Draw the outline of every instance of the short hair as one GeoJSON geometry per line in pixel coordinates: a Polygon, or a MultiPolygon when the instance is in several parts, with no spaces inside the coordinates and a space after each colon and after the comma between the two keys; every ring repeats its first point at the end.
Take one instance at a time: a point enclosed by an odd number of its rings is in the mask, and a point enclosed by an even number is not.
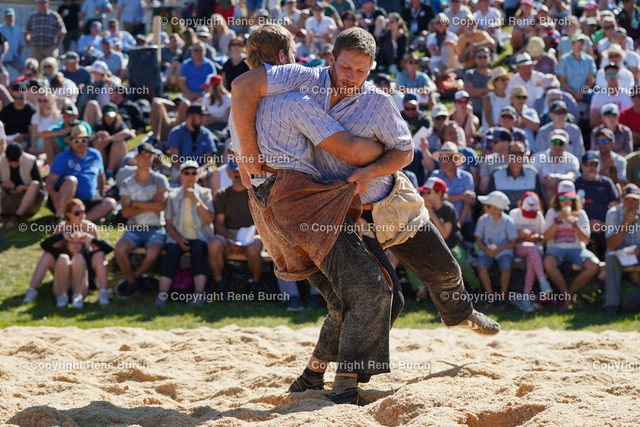
{"type": "Polygon", "coordinates": [[[372,63],[375,59],[376,47],[376,42],[372,35],[367,31],[358,27],[352,27],[342,32],[335,40],[333,52],[334,58],[337,59],[339,55],[343,50],[348,51],[353,50],[369,57],[372,63]]]}
{"type": "Polygon", "coordinates": [[[521,141],[511,141],[509,145],[509,149],[512,149],[512,147],[517,147],[522,150],[520,151],[526,152],[526,148],[525,144],[521,141]]]}
{"type": "Polygon", "coordinates": [[[245,61],[251,69],[255,68],[264,63],[274,65],[278,63],[278,56],[281,49],[287,54],[291,51],[295,43],[293,34],[282,26],[273,24],[265,24],[260,26],[252,32],[247,41],[246,47],[247,57],[245,61]]]}

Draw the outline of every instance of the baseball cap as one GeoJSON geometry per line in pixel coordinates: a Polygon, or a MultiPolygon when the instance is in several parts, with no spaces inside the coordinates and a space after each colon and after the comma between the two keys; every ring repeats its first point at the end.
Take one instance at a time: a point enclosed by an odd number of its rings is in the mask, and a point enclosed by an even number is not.
{"type": "Polygon", "coordinates": [[[603,104],[601,111],[602,115],[614,115],[618,116],[620,112],[619,111],[618,105],[613,103],[608,103],[604,105],[603,104]]]}
{"type": "Polygon", "coordinates": [[[8,145],[6,149],[5,154],[5,155],[8,161],[13,162],[18,161],[23,153],[23,149],[21,145],[21,144],[13,142],[9,144],[8,145]]]}
{"type": "Polygon", "coordinates": [[[196,161],[192,160],[188,160],[181,164],[180,168],[180,172],[181,172],[186,169],[191,168],[199,169],[199,165],[196,161]]]}
{"type": "Polygon", "coordinates": [[[187,112],[186,113],[187,115],[194,114],[205,115],[209,115],[208,111],[205,108],[205,107],[199,104],[193,104],[187,108],[187,112]]]}
{"type": "Polygon", "coordinates": [[[573,35],[571,39],[571,42],[586,41],[588,40],[588,38],[585,34],[581,33],[577,33],[573,35]]]}
{"type": "Polygon", "coordinates": [[[563,129],[554,129],[551,134],[550,136],[550,140],[561,140],[568,144],[569,142],[569,137],[567,132],[563,129]]]}
{"type": "Polygon", "coordinates": [[[576,192],[574,184],[571,181],[567,180],[563,180],[558,183],[557,191],[557,195],[561,196],[559,195],[567,196],[575,198],[576,196],[576,192]]]}
{"type": "Polygon", "coordinates": [[[535,193],[530,191],[526,191],[521,199],[521,210],[523,217],[528,218],[536,218],[540,205],[540,201],[538,195],[535,193]]]}
{"type": "Polygon", "coordinates": [[[423,192],[427,190],[433,190],[445,193],[447,190],[447,185],[445,181],[440,178],[435,177],[431,177],[427,179],[424,185],[418,188],[418,191],[423,192]]]}
{"type": "Polygon", "coordinates": [[[11,8],[7,8],[4,13],[4,16],[15,16],[15,9],[11,8]]]}
{"type": "Polygon", "coordinates": [[[438,104],[433,107],[431,116],[434,118],[442,116],[448,116],[449,114],[448,110],[446,106],[442,104],[438,104]]]}
{"type": "Polygon", "coordinates": [[[508,106],[503,107],[500,112],[500,116],[506,115],[510,115],[513,119],[517,118],[517,112],[513,106],[508,105],[508,106]]]}
{"type": "Polygon", "coordinates": [[[118,111],[118,107],[113,103],[107,103],[109,104],[105,104],[102,108],[102,114],[105,116],[115,117],[118,111]]]}
{"type": "Polygon", "coordinates": [[[511,132],[507,129],[503,127],[495,127],[490,135],[489,134],[490,138],[494,141],[499,140],[512,142],[512,136],[511,132]]]}
{"type": "Polygon", "coordinates": [[[215,85],[223,83],[222,82],[222,76],[219,75],[215,73],[213,73],[208,75],[201,87],[203,89],[211,85],[215,85]]]}
{"type": "Polygon", "coordinates": [[[158,150],[153,147],[153,145],[147,142],[143,142],[139,144],[138,144],[135,149],[135,155],[139,155],[145,153],[152,153],[153,155],[160,156],[162,153],[158,150]]]}
{"type": "Polygon", "coordinates": [[[415,94],[411,93],[408,93],[404,96],[403,100],[403,104],[407,104],[407,103],[415,105],[418,105],[417,97],[415,94]]]}
{"type": "Polygon", "coordinates": [[[596,134],[596,136],[599,135],[603,135],[612,141],[615,141],[615,136],[613,132],[609,129],[605,127],[602,127],[604,128],[598,130],[596,134]]]}
{"type": "Polygon", "coordinates": [[[388,85],[393,81],[395,81],[387,74],[379,74],[374,77],[373,82],[376,85],[388,85]]]}
{"type": "Polygon", "coordinates": [[[585,4],[583,8],[588,10],[589,9],[599,9],[599,7],[597,3],[595,1],[591,0],[585,4]]]}
{"type": "Polygon", "coordinates": [[[67,60],[71,59],[75,60],[79,60],[79,54],[75,52],[71,51],[70,51],[63,55],[62,59],[66,61],[67,60]]]}
{"type": "Polygon", "coordinates": [[[631,183],[624,186],[622,193],[622,198],[624,199],[629,198],[640,199],[640,188],[634,184],[631,183]]]}
{"type": "Polygon", "coordinates": [[[65,105],[62,110],[61,113],[63,114],[78,115],[79,113],[77,107],[74,105],[65,105]]]}
{"type": "Polygon", "coordinates": [[[552,113],[566,112],[568,111],[566,103],[563,101],[558,100],[554,102],[551,106],[549,111],[552,113]]]}
{"type": "Polygon", "coordinates": [[[599,164],[600,162],[600,158],[597,152],[592,150],[588,150],[583,155],[581,160],[582,164],[587,164],[587,162],[596,160],[599,164]]]}
{"type": "Polygon", "coordinates": [[[102,61],[95,61],[88,69],[89,72],[95,72],[99,74],[107,74],[108,70],[108,67],[106,63],[102,61]]]}
{"type": "Polygon", "coordinates": [[[456,92],[454,96],[455,101],[457,101],[463,98],[468,98],[470,97],[469,93],[463,90],[460,90],[456,92]]]}
{"type": "Polygon", "coordinates": [[[531,65],[534,63],[529,53],[525,52],[516,55],[515,64],[516,67],[521,66],[527,65],[531,65]]]}
{"type": "Polygon", "coordinates": [[[478,199],[482,204],[494,206],[502,210],[505,210],[509,208],[510,202],[507,196],[503,192],[499,191],[492,191],[489,195],[483,196],[478,196],[478,199]]]}

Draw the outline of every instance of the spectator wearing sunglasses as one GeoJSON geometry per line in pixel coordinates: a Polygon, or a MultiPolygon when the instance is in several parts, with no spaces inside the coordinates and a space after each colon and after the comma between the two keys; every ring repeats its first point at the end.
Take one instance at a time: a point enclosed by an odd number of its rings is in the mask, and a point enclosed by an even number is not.
{"type": "Polygon", "coordinates": [[[454,107],[454,112],[449,116],[449,120],[457,123],[463,130],[465,134],[465,145],[471,146],[475,143],[475,139],[478,134],[479,120],[473,113],[473,108],[470,103],[470,98],[469,93],[461,89],[460,91],[456,92],[454,98],[455,102],[454,107]]]}
{"type": "MultiPolygon", "coordinates": [[[[475,50],[475,66],[465,71],[463,79],[464,83],[464,90],[469,93],[474,116],[480,117],[483,113],[483,97],[491,92],[494,88],[489,89],[488,84],[493,76],[491,69],[489,68],[491,56],[491,52],[486,46],[475,50]]],[[[502,95],[507,103],[505,94],[506,84],[502,86],[502,95]]],[[[506,76],[506,71],[499,67],[505,74],[506,76]]]]}
{"type": "Polygon", "coordinates": [[[618,80],[619,72],[619,66],[612,62],[605,66],[604,71],[608,86],[606,90],[600,90],[595,93],[591,101],[590,112],[590,124],[592,129],[603,123],[602,113],[601,110],[604,105],[609,103],[613,103],[617,105],[619,109],[626,109],[633,105],[629,90],[625,90],[619,86],[618,80]]]}
{"type": "Polygon", "coordinates": [[[567,310],[570,306],[574,296],[580,288],[594,278],[600,271],[598,258],[585,247],[590,238],[589,218],[583,209],[581,200],[577,197],[573,182],[566,180],[558,182],[556,194],[553,198],[552,204],[545,217],[546,227],[544,234],[544,240],[547,245],[547,251],[543,263],[551,282],[561,294],[563,298],[560,310],[567,310]],[[579,265],[582,269],[569,285],[558,267],[565,262],[579,265]]]}
{"type": "Polygon", "coordinates": [[[463,31],[459,36],[457,47],[458,58],[464,69],[470,69],[477,65],[475,53],[478,49],[483,47],[487,48],[491,51],[495,50],[496,44],[495,40],[490,36],[488,32],[478,28],[478,23],[472,15],[470,15],[465,18],[465,25],[462,26],[463,31]]]}
{"type": "Polygon", "coordinates": [[[527,96],[526,104],[528,108],[533,108],[535,101],[544,95],[543,85],[546,77],[543,73],[534,70],[534,63],[528,52],[517,54],[514,65],[517,70],[517,72],[509,83],[507,90],[507,92],[511,93],[513,89],[519,86],[523,86],[525,88],[527,96]]]}
{"type": "MultiPolygon", "coordinates": [[[[618,258],[613,251],[636,245],[637,248],[640,244],[640,233],[636,232],[640,227],[639,203],[640,197],[640,190],[635,184],[628,184],[624,187],[622,195],[623,202],[609,209],[606,215],[606,240],[608,252],[605,260],[606,264],[605,285],[605,300],[604,307],[608,316],[616,316],[619,310],[621,295],[622,267],[618,258]]],[[[635,253],[636,257],[640,256],[640,252],[636,248],[635,253]]]]}
{"type": "Polygon", "coordinates": [[[535,141],[535,132],[539,129],[540,123],[539,117],[536,111],[527,105],[527,101],[529,98],[529,94],[527,90],[524,86],[515,86],[509,91],[509,95],[511,106],[516,110],[516,119],[513,126],[521,129],[525,132],[528,146],[530,147],[534,147],[535,141]]]}
{"type": "Polygon", "coordinates": [[[51,166],[49,175],[46,181],[46,188],[49,194],[48,206],[55,213],[54,222],[59,222],[64,215],[67,202],[73,198],[80,199],[86,207],[87,213],[87,220],[94,222],[104,217],[116,207],[116,202],[112,198],[104,196],[106,182],[102,157],[99,151],[89,146],[89,133],[83,124],[76,124],[65,141],[69,143],[69,148],[56,156],[51,166]]]}
{"type": "Polygon", "coordinates": [[[624,61],[628,53],[617,43],[612,43],[607,50],[601,53],[602,59],[601,67],[596,74],[596,86],[602,88],[608,87],[608,82],[606,78],[604,67],[610,63],[614,63],[619,67],[618,74],[618,85],[623,88],[632,88],[635,81],[634,73],[627,68],[624,61]]]}
{"type": "Polygon", "coordinates": [[[618,204],[620,200],[618,190],[611,179],[600,174],[600,157],[598,152],[589,150],[583,155],[581,163],[582,175],[576,179],[575,183],[577,194],[580,198],[583,204],[584,209],[589,218],[591,233],[591,238],[589,244],[589,249],[597,255],[599,259],[604,260],[606,245],[604,230],[605,221],[608,209],[618,204]]]}
{"type": "Polygon", "coordinates": [[[579,173],[579,159],[574,155],[568,152],[567,148],[569,137],[566,131],[562,129],[556,129],[551,133],[550,140],[550,147],[543,151],[536,153],[531,164],[537,169],[544,191],[544,196],[546,206],[550,205],[558,184],[561,180],[567,180],[574,181],[579,173]]]}
{"type": "Polygon", "coordinates": [[[625,125],[621,124],[619,120],[620,115],[618,107],[616,104],[610,103],[604,105],[601,110],[603,123],[601,125],[594,127],[591,136],[590,150],[597,150],[596,136],[600,130],[606,128],[613,132],[614,138],[614,143],[612,150],[618,155],[625,156],[633,151],[633,135],[631,129],[625,125]]]}
{"type": "Polygon", "coordinates": [[[29,127],[32,117],[36,112],[34,108],[28,104],[25,98],[26,86],[22,83],[14,83],[11,89],[11,95],[13,99],[12,103],[4,107],[0,112],[0,120],[4,123],[7,142],[21,142],[25,148],[29,141],[29,127]]]}
{"type": "MultiPolygon", "coordinates": [[[[170,192],[165,212],[166,218],[167,240],[165,261],[161,269],[160,275],[159,292],[168,292],[173,282],[174,276],[179,264],[181,255],[186,252],[191,252],[191,268],[193,273],[194,293],[197,297],[191,300],[193,304],[204,304],[204,290],[206,282],[207,262],[207,242],[214,237],[212,224],[214,217],[213,199],[210,190],[197,184],[199,164],[194,161],[185,161],[180,168],[182,186],[170,192]]],[[[164,306],[168,300],[157,297],[156,306],[164,306]]]]}
{"type": "Polygon", "coordinates": [[[615,137],[612,131],[606,128],[603,128],[596,133],[596,145],[598,154],[600,161],[600,174],[609,177],[618,187],[618,191],[621,192],[621,187],[627,183],[626,166],[626,159],[613,151],[612,148],[615,143],[615,137]]]}
{"type": "Polygon", "coordinates": [[[540,128],[536,136],[535,152],[539,152],[543,151],[549,147],[550,136],[553,131],[557,129],[562,129],[566,131],[569,136],[567,151],[573,154],[580,159],[584,153],[585,149],[583,141],[582,133],[579,127],[575,124],[568,122],[568,109],[565,101],[556,101],[550,106],[549,114],[550,122],[540,128]]]}
{"type": "Polygon", "coordinates": [[[414,92],[419,98],[418,100],[420,104],[428,104],[429,109],[433,107],[433,99],[429,94],[434,93],[436,89],[435,84],[428,75],[420,70],[420,66],[421,60],[414,54],[410,53],[405,55],[402,60],[401,65],[402,70],[397,77],[397,90],[404,93],[409,92],[414,92]]]}

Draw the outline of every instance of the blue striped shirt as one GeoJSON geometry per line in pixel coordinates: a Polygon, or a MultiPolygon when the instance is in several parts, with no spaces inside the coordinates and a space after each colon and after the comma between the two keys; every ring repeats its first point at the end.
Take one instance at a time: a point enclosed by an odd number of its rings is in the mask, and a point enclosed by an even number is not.
{"type": "MultiPolygon", "coordinates": [[[[371,83],[366,82],[356,95],[343,99],[330,109],[331,83],[328,67],[320,68],[309,68],[294,64],[280,66],[266,66],[268,87],[267,96],[297,90],[312,96],[326,112],[352,134],[361,137],[375,138],[382,143],[386,150],[397,149],[404,151],[413,150],[413,142],[407,125],[390,96],[378,90],[371,83]]],[[[325,150],[315,148],[315,161],[323,179],[347,180],[358,168],[338,158],[325,150]]],[[[393,188],[394,180],[392,174],[372,179],[366,191],[360,195],[364,204],[376,202],[386,197],[393,188]]]]}
{"type": "MultiPolygon", "coordinates": [[[[274,96],[268,96],[260,100],[256,114],[256,126],[258,146],[266,165],[275,169],[283,169],[294,170],[313,175],[318,179],[322,178],[320,173],[314,165],[313,147],[332,135],[345,129],[322,110],[314,99],[298,91],[294,91],[274,96]]],[[[231,149],[241,154],[234,122],[230,116],[231,142],[231,149]]],[[[252,184],[258,185],[264,181],[265,176],[252,178],[252,184]]]]}

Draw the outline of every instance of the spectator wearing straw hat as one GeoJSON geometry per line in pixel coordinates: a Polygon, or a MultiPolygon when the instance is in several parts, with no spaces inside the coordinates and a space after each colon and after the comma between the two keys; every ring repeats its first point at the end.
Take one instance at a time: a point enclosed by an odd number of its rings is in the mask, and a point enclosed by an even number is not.
{"type": "Polygon", "coordinates": [[[517,54],[516,56],[514,66],[516,67],[517,71],[507,88],[507,92],[511,93],[513,89],[519,86],[523,86],[528,96],[526,104],[529,108],[533,108],[535,101],[544,95],[543,86],[545,75],[542,73],[534,70],[534,62],[528,52],[517,54]]]}
{"type": "Polygon", "coordinates": [[[595,150],[597,149],[596,136],[601,129],[606,128],[613,132],[614,136],[614,143],[612,150],[616,153],[622,156],[625,156],[633,151],[633,135],[631,129],[625,125],[621,124],[619,120],[620,112],[617,105],[613,103],[603,105],[602,110],[601,109],[603,124],[593,127],[593,130],[591,134],[590,149],[595,150]]]}
{"type": "Polygon", "coordinates": [[[602,88],[608,88],[609,86],[604,67],[611,63],[618,65],[618,86],[622,88],[632,88],[636,80],[634,75],[625,65],[624,60],[627,54],[625,50],[617,43],[613,43],[603,52],[601,52],[602,58],[602,67],[596,72],[596,86],[602,88]]]}
{"type": "MultiPolygon", "coordinates": [[[[502,67],[497,67],[491,71],[490,78],[486,84],[487,92],[483,97],[482,102],[482,126],[484,130],[497,125],[503,107],[509,106],[511,102],[507,90],[509,82],[513,77],[513,73],[509,73],[502,67]]],[[[474,83],[473,91],[478,89],[474,83]]],[[[465,80],[465,90],[470,91],[467,89],[467,84],[465,80]]],[[[473,92],[469,93],[473,96],[473,92]]],[[[514,119],[517,117],[514,114],[514,119]]],[[[464,75],[466,76],[469,71],[464,75]]]]}
{"type": "Polygon", "coordinates": [[[618,314],[621,297],[622,268],[619,258],[613,251],[618,250],[632,246],[636,246],[634,253],[636,257],[640,257],[640,234],[636,231],[640,229],[640,217],[639,213],[640,199],[640,189],[634,184],[628,184],[624,187],[622,195],[623,202],[609,209],[606,215],[605,228],[607,247],[608,251],[605,259],[606,265],[604,305],[607,315],[614,316],[618,314]]]}
{"type": "Polygon", "coordinates": [[[534,36],[529,39],[527,46],[528,51],[533,61],[535,61],[534,70],[546,74],[556,74],[558,62],[556,58],[545,52],[545,45],[544,40],[540,37],[534,36]]]}
{"type": "Polygon", "coordinates": [[[73,198],[81,199],[86,207],[88,220],[95,221],[105,216],[116,207],[116,201],[109,197],[104,197],[105,185],[106,181],[102,157],[99,151],[89,146],[89,134],[84,124],[76,124],[65,139],[69,144],[69,148],[58,155],[51,164],[50,173],[46,181],[46,188],[49,194],[50,209],[55,212],[55,221],[61,219],[64,215],[67,202],[73,198]]]}

